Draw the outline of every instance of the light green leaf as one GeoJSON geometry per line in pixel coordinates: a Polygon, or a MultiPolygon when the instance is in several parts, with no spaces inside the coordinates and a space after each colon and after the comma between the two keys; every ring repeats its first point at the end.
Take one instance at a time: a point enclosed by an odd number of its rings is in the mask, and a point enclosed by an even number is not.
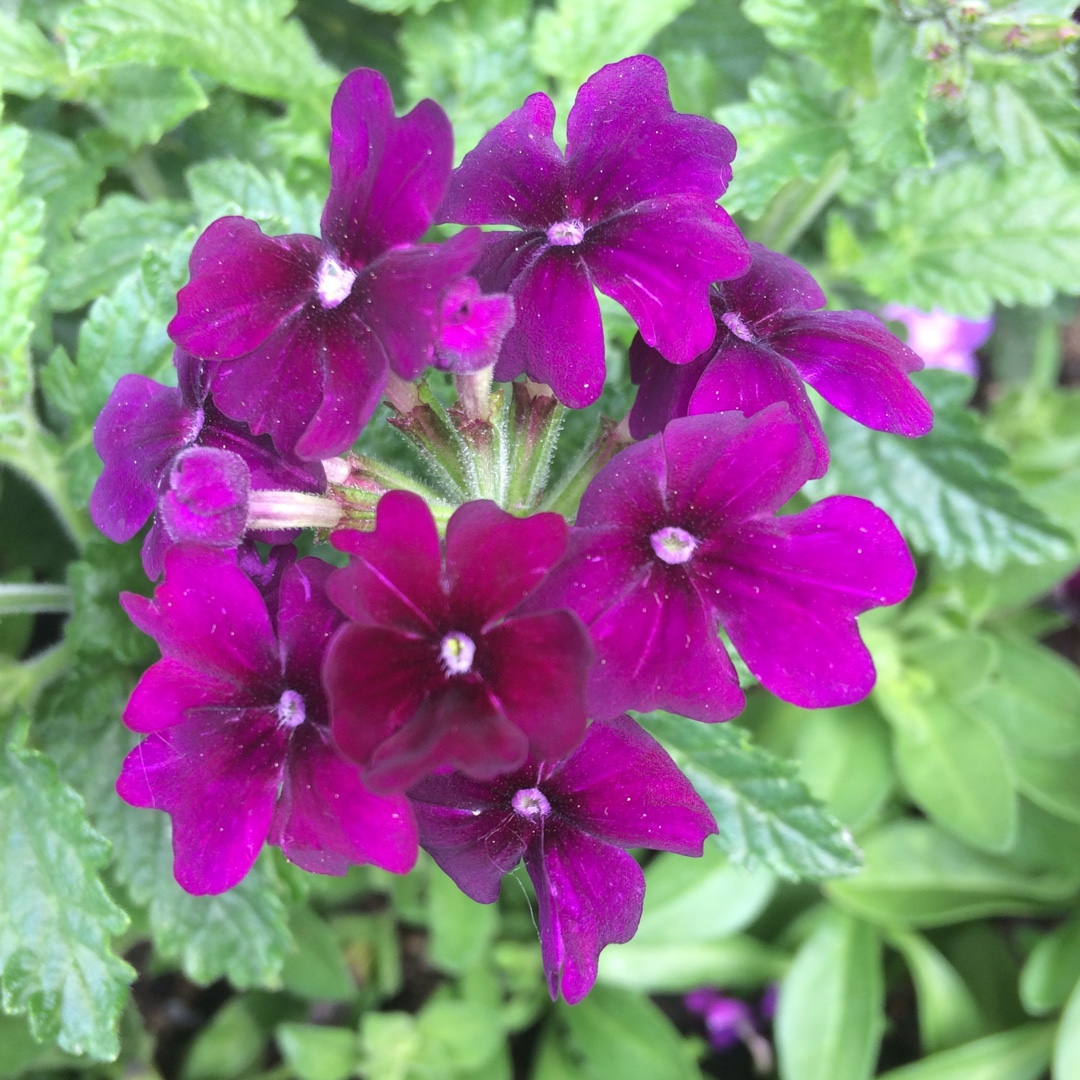
{"type": "Polygon", "coordinates": [[[59,779],[55,766],[40,753],[9,747],[0,758],[0,975],[3,1009],[9,1013],[27,1014],[33,1035],[43,1041],[57,1041],[62,1049],[101,1060],[113,1060],[119,1052],[116,1027],[134,972],[110,950],[110,938],[126,929],[128,918],[111,900],[99,880],[99,872],[108,861],[108,843],[86,822],[80,797],[59,779]]]}
{"type": "Polygon", "coordinates": [[[432,866],[429,873],[427,898],[429,939],[428,946],[430,963],[434,966],[448,972],[464,971],[478,963],[490,948],[498,928],[498,910],[495,904],[480,904],[465,895],[451,879],[438,867],[432,866]]]}
{"type": "Polygon", "coordinates": [[[844,907],[861,916],[884,925],[941,926],[991,914],[1024,914],[1038,912],[1073,896],[1078,884],[1076,876],[1060,872],[1034,872],[1007,859],[973,851],[927,822],[898,821],[880,829],[864,840],[865,868],[856,878],[828,883],[827,893],[844,907]]]}
{"type": "Polygon", "coordinates": [[[1077,982],[1062,1014],[1054,1049],[1052,1074],[1055,1080],[1067,1080],[1080,1075],[1080,982],[1077,982]]]}
{"type": "Polygon", "coordinates": [[[276,1040],[286,1062],[300,1080],[347,1080],[357,1072],[359,1053],[358,1035],[354,1031],[344,1028],[298,1023],[285,1023],[277,1026],[276,1040]]]}
{"type": "Polygon", "coordinates": [[[1049,813],[1075,824],[1080,824],[1080,754],[1076,753],[1065,755],[1039,755],[1021,752],[1013,755],[1013,765],[1018,789],[1034,803],[1049,813]]]}
{"type": "Polygon", "coordinates": [[[422,1049],[416,1061],[428,1071],[433,1066],[453,1070],[451,1074],[478,1071],[480,1076],[489,1075],[495,1080],[499,1063],[505,1051],[505,1038],[499,1022],[499,1014],[493,1006],[470,1001],[436,998],[428,1002],[416,1017],[417,1030],[422,1040],[422,1049]],[[489,1074],[482,1071],[489,1066],[495,1066],[489,1074]]]}
{"type": "Polygon", "coordinates": [[[860,865],[859,854],[850,835],[808,791],[793,766],[752,745],[746,732],[734,725],[706,725],[660,712],[640,718],[644,726],[663,744],[712,811],[719,828],[718,843],[734,863],[751,868],[763,865],[786,878],[822,878],[854,873],[860,865]]]}
{"type": "Polygon", "coordinates": [[[0,9],[0,90],[15,93],[28,98],[39,97],[67,76],[67,68],[60,53],[48,40],[38,27],[0,9]]]}
{"type": "Polygon", "coordinates": [[[996,303],[1046,306],[1057,292],[1070,294],[1080,291],[1080,178],[1057,165],[1043,161],[1021,169],[988,169],[985,164],[968,163],[929,173],[918,172],[901,176],[892,194],[879,202],[875,216],[877,231],[853,262],[832,259],[836,272],[853,277],[874,296],[929,310],[935,307],[969,318],[986,318],[996,303]]]}
{"type": "Polygon", "coordinates": [[[1080,914],[1074,914],[1070,919],[1042,938],[1031,952],[1022,969],[1019,986],[1021,1000],[1026,1010],[1034,1015],[1042,1015],[1063,1007],[1080,977],[1080,914]]]}
{"type": "Polygon", "coordinates": [[[780,987],[775,1024],[779,1069],[785,1080],[867,1080],[872,1074],[884,1025],[884,988],[880,938],[869,924],[834,910],[823,919],[798,952],[780,987]]]}
{"type": "Polygon", "coordinates": [[[22,166],[24,171],[23,190],[25,194],[40,197],[45,201],[46,211],[45,230],[50,242],[50,251],[55,249],[55,245],[69,238],[71,227],[80,215],[96,203],[99,184],[106,174],[102,163],[85,156],[73,142],[46,130],[31,131],[22,166]]]}
{"type": "Polygon", "coordinates": [[[558,80],[563,87],[572,91],[603,65],[640,53],[654,36],[691,5],[694,0],[555,0],[554,7],[541,9],[537,14],[534,25],[532,55],[537,70],[558,80]]]}
{"type": "Polygon", "coordinates": [[[318,234],[322,203],[313,194],[297,196],[288,189],[282,176],[276,172],[264,173],[250,163],[231,159],[219,159],[198,164],[188,170],[186,176],[194,204],[196,221],[201,229],[220,216],[239,215],[254,219],[266,232],[318,234]]]}
{"type": "Polygon", "coordinates": [[[329,925],[307,906],[299,906],[294,909],[289,922],[289,927],[296,947],[287,954],[282,971],[283,986],[291,993],[313,1000],[350,1002],[358,997],[358,987],[343,954],[341,946],[329,925]]]}
{"type": "Polygon", "coordinates": [[[96,95],[106,128],[118,134],[132,147],[157,143],[165,132],[169,131],[190,115],[207,107],[209,100],[202,86],[187,70],[143,64],[125,64],[105,69],[96,95]]]}
{"type": "Polygon", "coordinates": [[[266,1036],[244,997],[237,996],[228,1001],[198,1033],[184,1061],[182,1080],[225,1080],[236,1076],[256,1065],[265,1050],[266,1036]]]}
{"type": "Polygon", "coordinates": [[[823,422],[830,445],[832,463],[826,477],[807,486],[813,498],[841,492],[868,498],[889,514],[914,549],[935,555],[948,568],[972,562],[988,570],[1000,570],[1010,559],[1033,564],[1070,555],[1073,538],[1027,501],[1006,475],[1007,455],[984,437],[977,414],[961,406],[973,387],[968,377],[939,370],[921,372],[916,380],[935,406],[934,430],[917,440],[870,430],[829,408],[823,422]]]}
{"type": "Polygon", "coordinates": [[[398,39],[405,56],[409,99],[433,98],[445,108],[454,126],[455,157],[458,161],[479,142],[480,138],[540,87],[542,80],[530,57],[530,6],[527,0],[456,0],[429,13],[407,16],[398,39]]]}
{"type": "Polygon", "coordinates": [[[888,942],[903,955],[915,984],[918,1004],[920,1036],[923,1052],[928,1054],[947,1049],[975,1038],[985,1032],[985,1025],[973,995],[955,968],[920,934],[895,930],[888,934],[888,942]]]}
{"type": "Polygon", "coordinates": [[[1054,1026],[1047,1024],[1033,1024],[990,1036],[931,1056],[919,1062],[882,1074],[879,1080],[1035,1080],[1043,1074],[1049,1062],[1054,1026]]]}
{"type": "Polygon", "coordinates": [[[400,15],[410,11],[420,15],[426,14],[437,5],[444,2],[444,0],[349,0],[349,2],[372,11],[388,14],[400,15]]]}

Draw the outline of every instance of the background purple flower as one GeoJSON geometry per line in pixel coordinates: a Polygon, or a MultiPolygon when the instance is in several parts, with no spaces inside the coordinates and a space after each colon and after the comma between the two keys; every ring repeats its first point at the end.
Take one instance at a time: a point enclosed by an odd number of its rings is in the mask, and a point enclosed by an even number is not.
{"type": "Polygon", "coordinates": [[[218,218],[198,238],[190,259],[191,280],[178,294],[178,312],[168,328],[173,339],[198,356],[224,361],[214,389],[220,408],[258,433],[269,432],[279,448],[309,460],[327,458],[347,449],[375,410],[391,370],[404,379],[414,379],[433,359],[445,291],[468,271],[478,255],[480,236],[469,230],[438,246],[414,244],[427,229],[445,188],[452,163],[452,132],[443,110],[429,99],[397,119],[387,81],[376,70],[360,69],[346,76],[331,105],[331,188],[322,218],[322,239],[298,234],[268,238],[255,222],[239,217],[218,218]]]}
{"type": "Polygon", "coordinates": [[[454,173],[438,219],[466,224],[510,224],[522,231],[488,233],[475,274],[485,292],[509,292],[516,302],[517,318],[504,343],[494,377],[506,381],[520,374],[550,385],[559,400],[573,407],[587,406],[600,395],[604,381],[604,336],[594,287],[620,302],[634,318],[646,340],[675,362],[687,362],[708,345],[715,332],[707,303],[710,282],[740,273],[747,264],[746,244],[725,211],[715,205],[730,180],[736,141],[725,127],[700,117],[674,112],[663,67],[651,57],[635,56],[601,69],[582,86],[568,117],[565,157],[553,141],[554,105],[539,92],[487,134],[454,173]]]}
{"type": "Polygon", "coordinates": [[[486,501],[468,503],[456,510],[446,528],[445,569],[435,522],[420,496],[396,490],[380,499],[373,533],[337,531],[331,541],[351,556],[349,565],[331,578],[329,594],[350,619],[330,645],[324,669],[336,740],[346,754],[364,766],[365,780],[380,790],[403,790],[434,769],[457,768],[482,779],[521,765],[528,753],[547,759],[560,758],[577,744],[585,730],[585,679],[594,654],[578,618],[566,610],[521,616],[513,613],[560,556],[566,545],[567,523],[553,512],[518,519],[486,501]]]}
{"type": "Polygon", "coordinates": [[[630,940],[640,920],[645,884],[640,866],[623,848],[645,847],[701,856],[705,837],[717,831],[712,815],[663,748],[626,715],[591,724],[581,746],[563,762],[530,761],[517,771],[485,781],[457,774],[432,776],[408,792],[417,817],[422,846],[466,894],[482,904],[497,900],[501,878],[523,859],[536,892],[544,967],[552,999],[561,991],[569,1003],[580,1001],[595,982],[597,958],[604,945],[630,940]]]}
{"type": "Polygon", "coordinates": [[[988,340],[994,329],[994,319],[968,320],[947,313],[936,308],[929,312],[896,303],[888,303],[882,310],[883,318],[903,323],[907,331],[907,343],[923,360],[928,367],[944,368],[977,377],[979,373],[979,364],[974,352],[988,340]]]}
{"type": "Polygon", "coordinates": [[[342,874],[351,863],[371,863],[399,873],[411,869],[416,853],[415,827],[405,799],[372,795],[361,783],[359,770],[339,754],[330,737],[325,697],[319,677],[323,650],[342,617],[325,595],[325,582],[332,568],[317,559],[304,559],[266,577],[267,596],[240,570],[232,553],[195,545],[176,545],[165,555],[166,573],[152,600],[124,593],[121,601],[135,624],[159,643],[163,657],[140,678],[124,713],[125,724],[148,737],[126,757],[116,790],[131,805],[160,809],[172,817],[175,876],[193,894],[217,893],[232,887],[248,873],[265,841],[281,847],[287,858],[309,871],[342,874]]]}
{"type": "Polygon", "coordinates": [[[736,410],[748,416],[775,402],[785,401],[804,427],[815,448],[814,476],[823,476],[828,466],[828,447],[819,421],[802,383],[807,382],[833,406],[870,428],[916,437],[931,430],[931,407],[907,376],[923,366],[919,356],[888,331],[875,316],[859,311],[819,311],[826,298],[810,274],[797,263],[756,243],[751,245],[753,264],[740,278],[715,284],[711,297],[717,335],[710,346],[687,366],[672,365],[641,337],[634,340],[630,353],[632,376],[641,385],[630,416],[630,430],[636,439],[657,433],[673,417],[736,410]]]}
{"type": "Polygon", "coordinates": [[[565,555],[530,603],[540,606],[568,606],[579,614],[589,628],[599,658],[590,676],[588,703],[593,717],[663,708],[704,721],[726,720],[740,712],[744,702],[735,671],[717,632],[722,627],[751,671],[772,693],[806,708],[853,703],[869,692],[875,676],[871,657],[860,639],[855,616],[871,607],[900,602],[909,592],[916,573],[905,543],[888,516],[865,500],[843,496],[829,497],[801,513],[777,516],[779,509],[810,479],[815,451],[785,405],[776,404],[748,419],[736,412],[673,419],[661,434],[622,451],[589,483],[565,555]]]}

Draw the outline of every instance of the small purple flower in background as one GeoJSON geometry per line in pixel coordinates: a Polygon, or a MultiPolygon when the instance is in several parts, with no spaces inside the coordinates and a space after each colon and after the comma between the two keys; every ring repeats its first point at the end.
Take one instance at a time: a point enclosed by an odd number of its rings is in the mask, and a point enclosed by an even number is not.
{"type": "Polygon", "coordinates": [[[160,809],[172,816],[175,877],[184,889],[198,895],[231,889],[249,872],[265,841],[280,847],[289,860],[310,871],[341,875],[352,863],[371,863],[395,872],[407,872],[416,860],[415,825],[406,799],[374,795],[364,788],[357,767],[343,758],[332,742],[319,671],[326,643],[343,618],[325,595],[325,581],[334,568],[317,559],[303,559],[268,577],[269,591],[265,597],[237,565],[233,553],[192,545],[176,545],[165,555],[166,575],[152,600],[124,593],[121,600],[134,623],[159,643],[163,658],[147,670],[135,688],[124,714],[125,724],[148,737],[126,757],[116,790],[131,805],[160,809]]]}
{"type": "MultiPolygon", "coordinates": [[[[160,577],[165,552],[174,541],[191,540],[227,547],[237,546],[247,523],[247,495],[252,490],[284,490],[318,493],[327,488],[323,466],[277,452],[268,436],[253,436],[245,425],[221,415],[209,393],[216,365],[206,364],[177,349],[174,357],[179,386],[170,388],[137,373],[120,378],[94,427],[94,446],[105,465],[90,498],[90,517],[107,538],[120,543],[130,540],[154,513],[156,517],[142,548],[143,567],[151,580],[160,577]]],[[[285,534],[259,535],[272,543],[286,538],[285,534]]]]}
{"type": "Polygon", "coordinates": [[[482,295],[475,278],[466,277],[451,287],[445,295],[438,339],[435,348],[434,367],[459,373],[477,372],[495,364],[504,339],[515,321],[513,300],[505,294],[482,295]]]}
{"type": "Polygon", "coordinates": [[[717,632],[722,627],[753,674],[775,695],[806,708],[846,705],[864,697],[874,684],[874,668],[854,616],[873,607],[900,602],[911,589],[916,569],[902,537],[886,514],[861,498],[834,495],[797,514],[777,516],[779,509],[810,479],[815,460],[812,446],[786,406],[777,403],[747,419],[735,412],[675,419],[659,435],[623,450],[593,479],[583,496],[566,555],[529,602],[540,607],[566,607],[577,612],[589,628],[598,655],[589,682],[588,709],[593,718],[662,708],[703,721],[728,720],[745,704],[736,673],[717,632]]]}
{"type": "Polygon", "coordinates": [[[903,323],[907,330],[907,345],[923,359],[927,367],[943,368],[978,377],[979,365],[975,352],[990,338],[994,328],[994,319],[968,320],[946,313],[936,308],[929,312],[896,303],[888,303],[882,310],[882,317],[903,323]]]}
{"type": "Polygon", "coordinates": [[[708,345],[715,332],[707,301],[710,282],[741,273],[748,263],[745,241],[726,213],[715,204],[730,180],[736,141],[725,127],[703,118],[673,111],[663,67],[651,57],[636,56],[602,68],[581,87],[568,118],[565,156],[553,140],[554,106],[546,95],[538,92],[485,136],[454,173],[438,219],[446,223],[515,225],[519,231],[488,233],[475,275],[486,292],[509,292],[516,302],[517,319],[504,343],[494,377],[508,381],[521,374],[551,386],[557,399],[573,407],[586,407],[598,398],[605,382],[604,335],[594,287],[622,304],[636,321],[644,338],[676,363],[689,361],[708,345]]]}
{"type": "Polygon", "coordinates": [[[446,528],[445,571],[435,521],[420,496],[394,490],[380,499],[373,533],[336,531],[332,543],[351,555],[350,564],[330,578],[329,594],[350,619],[331,643],[323,670],[336,740],[346,755],[364,766],[365,781],[378,790],[403,790],[434,769],[456,768],[483,779],[522,765],[528,754],[551,761],[565,755],[579,743],[586,726],[585,685],[593,654],[586,631],[576,616],[565,610],[520,616],[513,612],[565,551],[567,527],[563,518],[551,512],[518,519],[488,501],[469,502],[455,511],[446,528]]]}
{"type": "Polygon", "coordinates": [[[826,298],[810,274],[797,263],[756,243],[750,245],[754,263],[740,278],[715,284],[711,297],[717,335],[710,346],[687,366],[672,365],[640,336],[631,344],[632,378],[641,385],[630,416],[630,432],[636,439],[657,433],[673,417],[737,410],[748,416],[775,402],[785,401],[804,427],[816,450],[815,477],[823,476],[828,466],[828,448],[822,428],[802,383],[807,382],[833,406],[868,427],[915,437],[928,433],[933,422],[930,406],[907,376],[922,367],[921,359],[873,316],[861,311],[819,311],[826,298]]]}
{"type": "Polygon", "coordinates": [[[752,1056],[756,1073],[763,1075],[772,1071],[774,1059],[771,1043],[762,1034],[760,1029],[764,1021],[771,1020],[775,1009],[775,984],[768,987],[760,1000],[757,1010],[741,999],[727,996],[716,989],[705,987],[685,995],[684,1002],[689,1010],[703,1017],[710,1044],[715,1050],[723,1052],[741,1043],[745,1045],[752,1056]]]}
{"type": "Polygon", "coordinates": [[[255,222],[241,217],[218,218],[198,238],[190,259],[191,280],[178,294],[178,313],[169,326],[171,338],[196,355],[224,362],[214,387],[219,406],[227,415],[247,422],[255,433],[270,433],[277,447],[307,460],[325,459],[348,449],[377,406],[391,370],[403,379],[415,379],[433,360],[446,291],[469,270],[478,255],[481,237],[472,229],[438,245],[417,245],[442,197],[452,166],[452,131],[440,106],[425,99],[403,118],[396,118],[388,85],[380,73],[361,68],[345,78],[331,105],[331,189],[322,217],[322,239],[305,235],[265,236],[255,222]]]}
{"type": "Polygon", "coordinates": [[[544,968],[553,1000],[561,992],[568,1003],[580,1002],[595,982],[598,954],[607,944],[625,942],[633,936],[641,916],[645,885],[642,869],[624,848],[645,847],[700,857],[705,837],[718,831],[711,813],[663,748],[628,716],[593,723],[579,747],[563,762],[530,761],[517,771],[482,782],[459,774],[432,776],[410,790],[422,846],[469,897],[486,904],[497,901],[501,878],[523,859],[536,891],[544,968]]]}

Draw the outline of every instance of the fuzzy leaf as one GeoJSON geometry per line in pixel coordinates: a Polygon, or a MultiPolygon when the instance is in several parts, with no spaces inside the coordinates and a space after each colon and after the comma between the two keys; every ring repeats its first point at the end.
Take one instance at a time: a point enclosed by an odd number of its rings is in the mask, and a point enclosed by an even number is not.
{"type": "Polygon", "coordinates": [[[320,200],[310,194],[298,197],[289,190],[281,174],[276,172],[264,173],[250,163],[231,159],[217,159],[195,165],[187,171],[186,178],[193,200],[197,225],[203,229],[219,216],[239,215],[254,219],[265,231],[278,234],[295,232],[318,234],[322,205],[320,200]]]}
{"type": "Polygon", "coordinates": [[[795,767],[750,744],[748,733],[734,725],[708,725],[663,713],[653,713],[640,719],[644,726],[661,741],[714,814],[720,831],[717,841],[733,862],[751,868],[765,865],[786,879],[825,878],[855,873],[861,865],[861,857],[848,832],[806,788],[795,767]]]}
{"type": "Polygon", "coordinates": [[[128,918],[111,900],[99,880],[99,871],[108,861],[108,842],[86,822],[80,797],[60,780],[55,766],[40,753],[9,747],[0,758],[0,879],[0,975],[4,1011],[27,1014],[32,1032],[40,1040],[56,1041],[63,1049],[102,1060],[113,1060],[120,1050],[115,1028],[134,972],[110,950],[110,937],[126,929],[128,918]]]}
{"type": "Polygon", "coordinates": [[[840,492],[868,498],[889,514],[912,546],[919,552],[936,555],[947,568],[971,562],[988,570],[1000,570],[1010,559],[1033,564],[1070,555],[1073,545],[1071,537],[1026,500],[1006,475],[1007,455],[984,437],[977,414],[962,407],[973,385],[968,377],[937,370],[922,372],[916,380],[935,406],[934,430],[918,440],[873,431],[830,409],[824,421],[832,462],[827,476],[806,488],[815,498],[840,492]]]}

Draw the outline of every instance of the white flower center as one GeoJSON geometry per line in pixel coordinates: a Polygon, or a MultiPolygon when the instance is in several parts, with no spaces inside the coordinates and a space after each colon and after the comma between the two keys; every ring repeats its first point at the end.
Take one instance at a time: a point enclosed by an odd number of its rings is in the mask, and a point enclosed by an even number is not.
{"type": "Polygon", "coordinates": [[[295,728],[304,722],[306,714],[303,697],[294,690],[285,690],[282,694],[277,707],[279,725],[291,728],[295,728]]]}
{"type": "Polygon", "coordinates": [[[340,305],[349,295],[358,273],[339,263],[333,256],[327,255],[319,268],[316,281],[316,288],[319,300],[324,309],[331,309],[340,305]]]}
{"type": "Polygon", "coordinates": [[[685,530],[675,526],[668,526],[654,532],[649,539],[655,555],[669,565],[683,564],[689,561],[698,545],[698,540],[685,530]]]}
{"type": "Polygon", "coordinates": [[[561,246],[571,246],[581,243],[585,234],[585,227],[579,219],[569,219],[555,224],[547,228],[547,238],[552,245],[561,246]]]}
{"type": "Polygon", "coordinates": [[[747,342],[751,342],[755,341],[755,335],[740,315],[734,312],[727,312],[721,315],[721,320],[733,334],[742,340],[747,342]]]}
{"type": "Polygon", "coordinates": [[[542,818],[550,814],[551,808],[548,798],[537,788],[519,789],[513,796],[511,802],[515,812],[526,818],[542,818]]]}
{"type": "Polygon", "coordinates": [[[476,649],[475,643],[469,636],[459,631],[453,631],[444,636],[440,645],[440,659],[447,675],[460,675],[470,673],[476,649]]]}

